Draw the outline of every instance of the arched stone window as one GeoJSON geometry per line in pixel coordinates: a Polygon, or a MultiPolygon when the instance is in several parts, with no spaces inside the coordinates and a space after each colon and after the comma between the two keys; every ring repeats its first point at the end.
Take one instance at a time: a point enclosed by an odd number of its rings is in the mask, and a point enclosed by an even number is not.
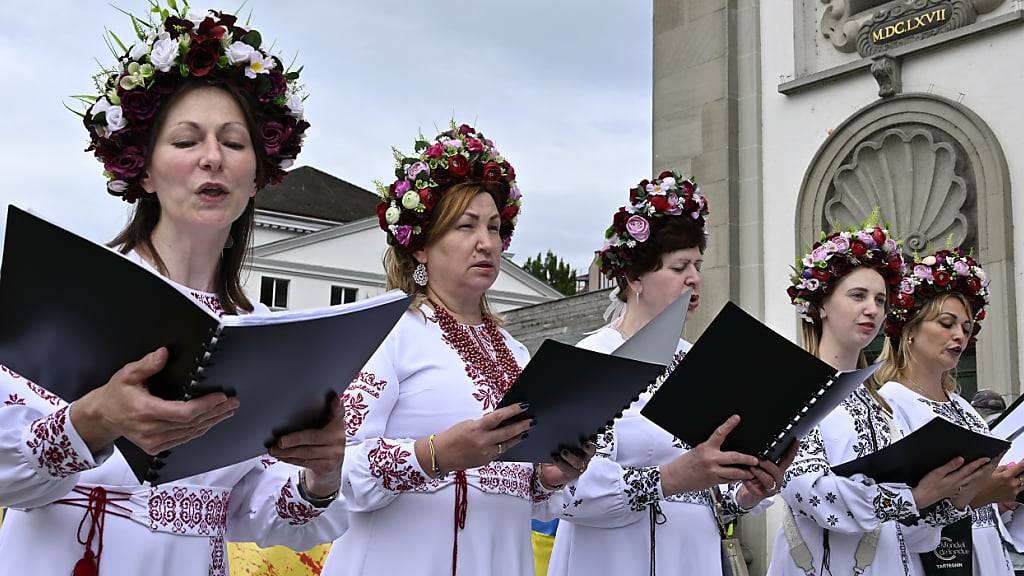
{"type": "MultiPolygon", "coordinates": [[[[971,249],[991,277],[991,306],[977,345],[977,385],[1004,393],[1018,393],[1018,363],[1010,180],[1005,158],[996,137],[983,120],[961,104],[932,94],[906,94],[877,101],[860,110],[835,129],[813,158],[802,183],[796,217],[798,252],[813,242],[818,231],[857,224],[879,205],[883,218],[905,242],[907,253],[929,251],[945,247],[947,243],[971,249]]],[[[971,358],[964,358],[963,369],[970,369],[971,358]]],[[[970,378],[965,381],[970,392],[970,378]]]]}

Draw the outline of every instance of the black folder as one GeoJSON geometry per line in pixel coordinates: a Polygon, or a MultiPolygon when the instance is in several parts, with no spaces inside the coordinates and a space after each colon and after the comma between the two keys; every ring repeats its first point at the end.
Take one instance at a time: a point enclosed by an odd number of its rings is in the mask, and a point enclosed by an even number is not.
{"type": "Polygon", "coordinates": [[[564,448],[578,448],[614,420],[625,409],[665,370],[664,366],[588,350],[546,339],[499,404],[499,408],[528,401],[530,409],[523,417],[535,417],[538,423],[530,432],[528,438],[499,455],[498,460],[542,463],[552,462],[552,452],[564,448]]]}
{"type": "Polygon", "coordinates": [[[155,458],[122,438],[116,444],[140,481],[168,482],[259,456],[277,436],[323,424],[331,399],[348,385],[407,309],[409,298],[398,291],[347,305],[312,310],[219,317],[162,277],[115,252],[10,205],[0,282],[0,362],[69,402],[102,385],[123,366],[164,345],[170,351],[167,366],[146,383],[151,393],[166,400],[186,400],[220,390],[242,400],[236,414],[213,428],[203,436],[155,458]]]}
{"type": "Polygon", "coordinates": [[[993,458],[1009,447],[1008,442],[969,430],[940,417],[935,417],[917,430],[884,448],[860,458],[832,467],[835,474],[848,477],[857,474],[863,474],[878,483],[901,483],[914,486],[927,474],[958,456],[963,457],[967,463],[983,457],[993,458]]]}
{"type": "Polygon", "coordinates": [[[739,426],[726,438],[721,450],[740,452],[775,462],[782,458],[791,445],[807,433],[877,369],[877,365],[845,373],[837,370],[761,323],[730,301],[723,308],[642,411],[643,415],[691,446],[701,444],[734,413],[742,417],[739,426]]]}

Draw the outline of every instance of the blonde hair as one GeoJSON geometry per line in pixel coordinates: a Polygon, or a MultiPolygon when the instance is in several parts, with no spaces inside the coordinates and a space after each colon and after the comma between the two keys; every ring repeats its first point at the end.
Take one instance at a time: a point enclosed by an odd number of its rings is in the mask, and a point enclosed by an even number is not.
{"type": "MultiPolygon", "coordinates": [[[[812,323],[801,319],[801,341],[804,349],[815,356],[820,358],[820,347],[823,329],[823,324],[820,317],[815,317],[812,323]]],[[[877,372],[864,381],[864,386],[875,400],[882,406],[891,413],[892,409],[886,400],[879,394],[880,380],[876,378],[877,372]]],[[[866,368],[869,364],[863,349],[858,352],[857,368],[866,368]]],[[[832,291],[825,296],[819,306],[823,305],[836,292],[832,291]]],[[[843,280],[841,278],[836,280],[836,286],[843,280]]],[[[855,268],[850,270],[851,273],[855,268]]]]}
{"type": "MultiPolygon", "coordinates": [[[[958,292],[946,292],[937,295],[928,300],[905,324],[894,346],[891,338],[886,340],[881,356],[883,363],[875,375],[883,382],[894,381],[905,383],[907,371],[913,358],[910,348],[911,333],[925,322],[934,320],[941,314],[943,306],[948,299],[955,298],[963,305],[969,318],[973,318],[973,311],[966,297],[958,292]]],[[[943,373],[942,378],[942,388],[948,392],[959,392],[959,387],[954,368],[943,373]]]]}
{"type": "MultiPolygon", "coordinates": [[[[462,182],[452,186],[441,195],[431,214],[431,222],[425,238],[425,245],[430,245],[454,227],[458,219],[466,210],[479,193],[490,193],[485,186],[476,182],[462,182]]],[[[400,250],[392,245],[387,248],[383,259],[386,275],[386,289],[399,289],[415,297],[410,306],[411,310],[419,310],[422,304],[428,301],[426,286],[418,286],[413,279],[413,274],[418,262],[410,251],[400,250]]],[[[480,308],[482,316],[500,326],[504,323],[503,317],[492,311],[485,295],[481,297],[480,308]]]]}

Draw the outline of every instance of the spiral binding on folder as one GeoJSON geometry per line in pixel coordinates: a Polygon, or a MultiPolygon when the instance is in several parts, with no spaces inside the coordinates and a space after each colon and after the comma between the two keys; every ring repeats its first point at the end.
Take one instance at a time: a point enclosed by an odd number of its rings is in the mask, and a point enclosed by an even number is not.
{"type": "MultiPolygon", "coordinates": [[[[182,389],[181,400],[186,401],[191,400],[197,387],[205,378],[204,374],[206,367],[210,365],[213,357],[219,348],[218,344],[222,337],[223,326],[219,325],[209,330],[209,337],[202,347],[195,361],[195,366],[189,375],[189,383],[182,389]]],[[[159,478],[159,470],[165,466],[165,461],[172,452],[168,450],[152,456],[149,460],[145,474],[145,479],[150,482],[156,482],[159,478]]]]}
{"type": "Polygon", "coordinates": [[[799,422],[809,411],[827,392],[838,380],[838,377],[834,376],[824,383],[820,389],[814,395],[787,424],[783,430],[759,453],[760,457],[765,458],[769,457],[774,449],[787,437],[799,423],[799,422]]]}

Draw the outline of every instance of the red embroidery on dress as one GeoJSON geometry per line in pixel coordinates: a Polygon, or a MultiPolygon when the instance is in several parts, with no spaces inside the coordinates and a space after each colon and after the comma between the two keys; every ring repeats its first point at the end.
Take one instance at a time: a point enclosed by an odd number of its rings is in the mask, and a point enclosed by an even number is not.
{"type": "Polygon", "coordinates": [[[296,498],[292,487],[292,480],[289,478],[285,485],[282,486],[280,493],[276,501],[276,510],[279,517],[288,520],[289,524],[295,526],[304,525],[320,515],[325,509],[317,508],[306,502],[296,498]]]}
{"type": "Polygon", "coordinates": [[[278,462],[275,458],[264,457],[259,460],[264,469],[266,469],[272,466],[278,462]]]}
{"type": "Polygon", "coordinates": [[[168,485],[151,488],[148,504],[149,529],[180,534],[214,536],[223,535],[225,531],[229,497],[229,490],[168,485]]]}
{"type": "Polygon", "coordinates": [[[495,492],[519,497],[530,500],[532,491],[532,481],[534,476],[533,465],[517,463],[493,462],[478,469],[479,477],[479,483],[482,489],[489,492],[495,492]]]}
{"type": "Polygon", "coordinates": [[[476,383],[477,389],[472,396],[482,403],[484,410],[493,410],[520,373],[521,369],[497,327],[490,319],[485,319],[482,327],[473,327],[460,324],[443,307],[436,307],[433,317],[442,331],[442,339],[458,353],[464,363],[468,377],[476,383]]]}
{"type": "Polygon", "coordinates": [[[368,453],[369,466],[372,477],[380,479],[385,489],[393,491],[421,491],[426,489],[426,478],[409,463],[412,454],[400,445],[390,443],[384,439],[378,439],[378,445],[368,453]]]}
{"type": "Polygon", "coordinates": [[[11,370],[11,369],[4,365],[0,365],[0,372],[3,372],[9,375],[14,379],[20,379],[23,377],[11,370]]]}
{"type": "Polygon", "coordinates": [[[224,310],[218,297],[212,294],[206,294],[194,291],[191,291],[191,295],[194,299],[208,307],[208,308],[219,316],[224,315],[224,310]]]}
{"type": "Polygon", "coordinates": [[[375,374],[368,372],[359,372],[354,380],[346,390],[361,390],[367,392],[375,398],[379,399],[384,388],[387,384],[387,380],[378,380],[375,374]]]}
{"type": "Polygon", "coordinates": [[[539,469],[532,474],[531,481],[531,498],[534,503],[540,503],[548,501],[553,496],[556,491],[544,488],[540,481],[539,469]]]}
{"type": "Polygon", "coordinates": [[[26,380],[26,386],[44,400],[54,406],[60,406],[65,403],[62,399],[39,386],[26,380]]]}
{"type": "Polygon", "coordinates": [[[25,400],[20,397],[16,394],[9,394],[8,399],[4,401],[4,404],[8,406],[17,405],[22,405],[22,406],[26,405],[25,400]]]}
{"type": "Polygon", "coordinates": [[[76,452],[66,431],[67,417],[69,406],[65,406],[53,413],[34,421],[30,427],[30,431],[33,437],[26,442],[27,447],[31,449],[33,456],[37,457],[38,466],[48,472],[54,478],[64,478],[92,467],[76,452]]]}
{"type": "Polygon", "coordinates": [[[346,435],[349,437],[354,437],[365,420],[368,410],[368,406],[361,391],[353,392],[350,387],[343,392],[342,397],[345,413],[346,435]]]}
{"type": "Polygon", "coordinates": [[[227,576],[227,569],[225,561],[225,543],[222,535],[215,535],[210,539],[211,549],[211,560],[208,572],[208,576],[227,576]]]}

